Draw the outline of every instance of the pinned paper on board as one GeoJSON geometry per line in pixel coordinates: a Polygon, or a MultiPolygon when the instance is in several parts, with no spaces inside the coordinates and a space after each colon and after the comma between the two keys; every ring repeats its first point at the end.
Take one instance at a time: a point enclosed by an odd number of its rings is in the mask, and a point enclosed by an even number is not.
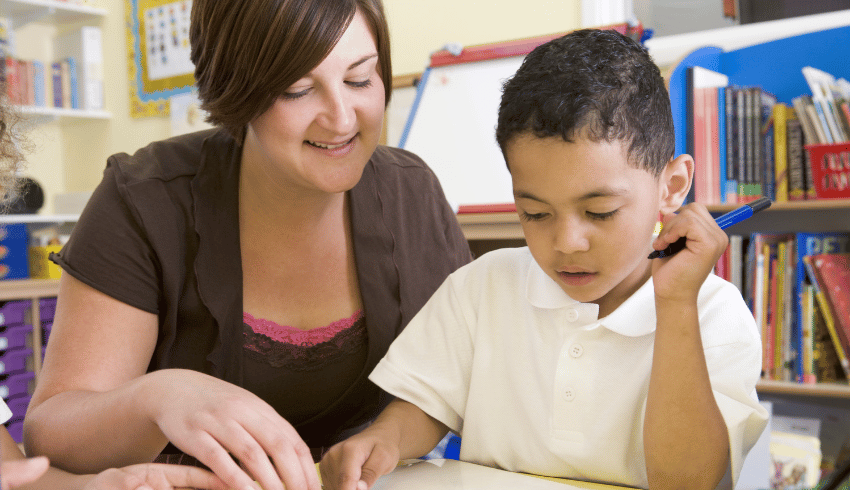
{"type": "Polygon", "coordinates": [[[131,117],[160,116],[169,115],[170,107],[169,98],[190,91],[194,83],[194,67],[190,59],[190,51],[189,32],[192,0],[126,0],[126,15],[129,77],[130,83],[131,117]]]}

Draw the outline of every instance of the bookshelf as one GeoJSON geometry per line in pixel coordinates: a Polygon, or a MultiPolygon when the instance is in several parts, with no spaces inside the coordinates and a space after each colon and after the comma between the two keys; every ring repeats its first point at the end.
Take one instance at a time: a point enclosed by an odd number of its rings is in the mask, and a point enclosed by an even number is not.
{"type": "Polygon", "coordinates": [[[0,16],[7,17],[14,22],[14,25],[19,27],[31,22],[54,23],[66,24],[71,23],[96,21],[106,16],[106,9],[87,5],[80,5],[57,0],[1,0],[0,5],[0,16]]]}
{"type": "MultiPolygon", "coordinates": [[[[81,25],[98,25],[108,12],[105,8],[57,0],[0,0],[0,18],[5,19],[6,35],[6,43],[4,57],[9,55],[29,59],[38,59],[44,63],[45,77],[50,77],[50,62],[58,56],[52,52],[60,48],[55,46],[37,54],[27,51],[22,53],[17,47],[15,40],[17,31],[32,24],[48,27],[48,33],[52,27],[58,31],[65,26],[74,26],[72,30],[79,30],[81,25]]],[[[26,105],[18,106],[21,114],[32,124],[40,124],[53,121],[108,120],[113,116],[107,110],[91,110],[72,108],[58,108],[52,106],[53,93],[46,93],[46,106],[26,105]]],[[[81,105],[84,79],[81,71],[92,72],[84,66],[84,60],[78,60],[79,86],[81,105]]],[[[45,87],[52,85],[45,81],[45,87]]],[[[93,70],[103,72],[102,65],[99,70],[93,70]]]]}

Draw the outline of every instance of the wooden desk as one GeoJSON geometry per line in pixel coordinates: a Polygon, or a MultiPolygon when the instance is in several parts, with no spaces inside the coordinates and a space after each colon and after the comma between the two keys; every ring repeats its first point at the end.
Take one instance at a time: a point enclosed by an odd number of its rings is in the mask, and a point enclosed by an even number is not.
{"type": "Polygon", "coordinates": [[[396,489],[413,490],[561,490],[570,489],[611,490],[627,488],[623,487],[561,479],[538,477],[525,474],[508,472],[484,466],[453,460],[429,460],[427,461],[417,461],[407,465],[401,465],[392,472],[378,479],[372,490],[392,490],[396,489]]]}

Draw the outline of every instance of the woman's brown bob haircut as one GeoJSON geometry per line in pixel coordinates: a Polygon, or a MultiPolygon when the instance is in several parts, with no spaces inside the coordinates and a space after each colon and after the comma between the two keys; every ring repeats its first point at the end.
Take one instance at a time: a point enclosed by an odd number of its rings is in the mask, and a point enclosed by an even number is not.
{"type": "Polygon", "coordinates": [[[385,90],[385,103],[390,101],[392,75],[388,27],[381,0],[194,0],[191,15],[191,59],[195,66],[195,79],[203,109],[209,113],[208,122],[224,127],[241,145],[248,123],[263,113],[292,85],[321,63],[337,43],[357,12],[362,14],[374,34],[379,60],[379,69],[385,90]]]}

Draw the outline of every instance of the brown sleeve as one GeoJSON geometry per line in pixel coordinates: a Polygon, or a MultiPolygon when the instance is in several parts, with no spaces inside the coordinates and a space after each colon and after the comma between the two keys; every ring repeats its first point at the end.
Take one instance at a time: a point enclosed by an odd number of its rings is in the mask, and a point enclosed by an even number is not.
{"type": "Polygon", "coordinates": [[[74,228],[69,240],[58,253],[51,255],[50,259],[75,278],[99,291],[127,304],[151,313],[158,313],[160,284],[158,262],[146,239],[146,234],[122,191],[122,177],[114,161],[120,155],[111,157],[101,182],[92,195],[74,228]]]}

